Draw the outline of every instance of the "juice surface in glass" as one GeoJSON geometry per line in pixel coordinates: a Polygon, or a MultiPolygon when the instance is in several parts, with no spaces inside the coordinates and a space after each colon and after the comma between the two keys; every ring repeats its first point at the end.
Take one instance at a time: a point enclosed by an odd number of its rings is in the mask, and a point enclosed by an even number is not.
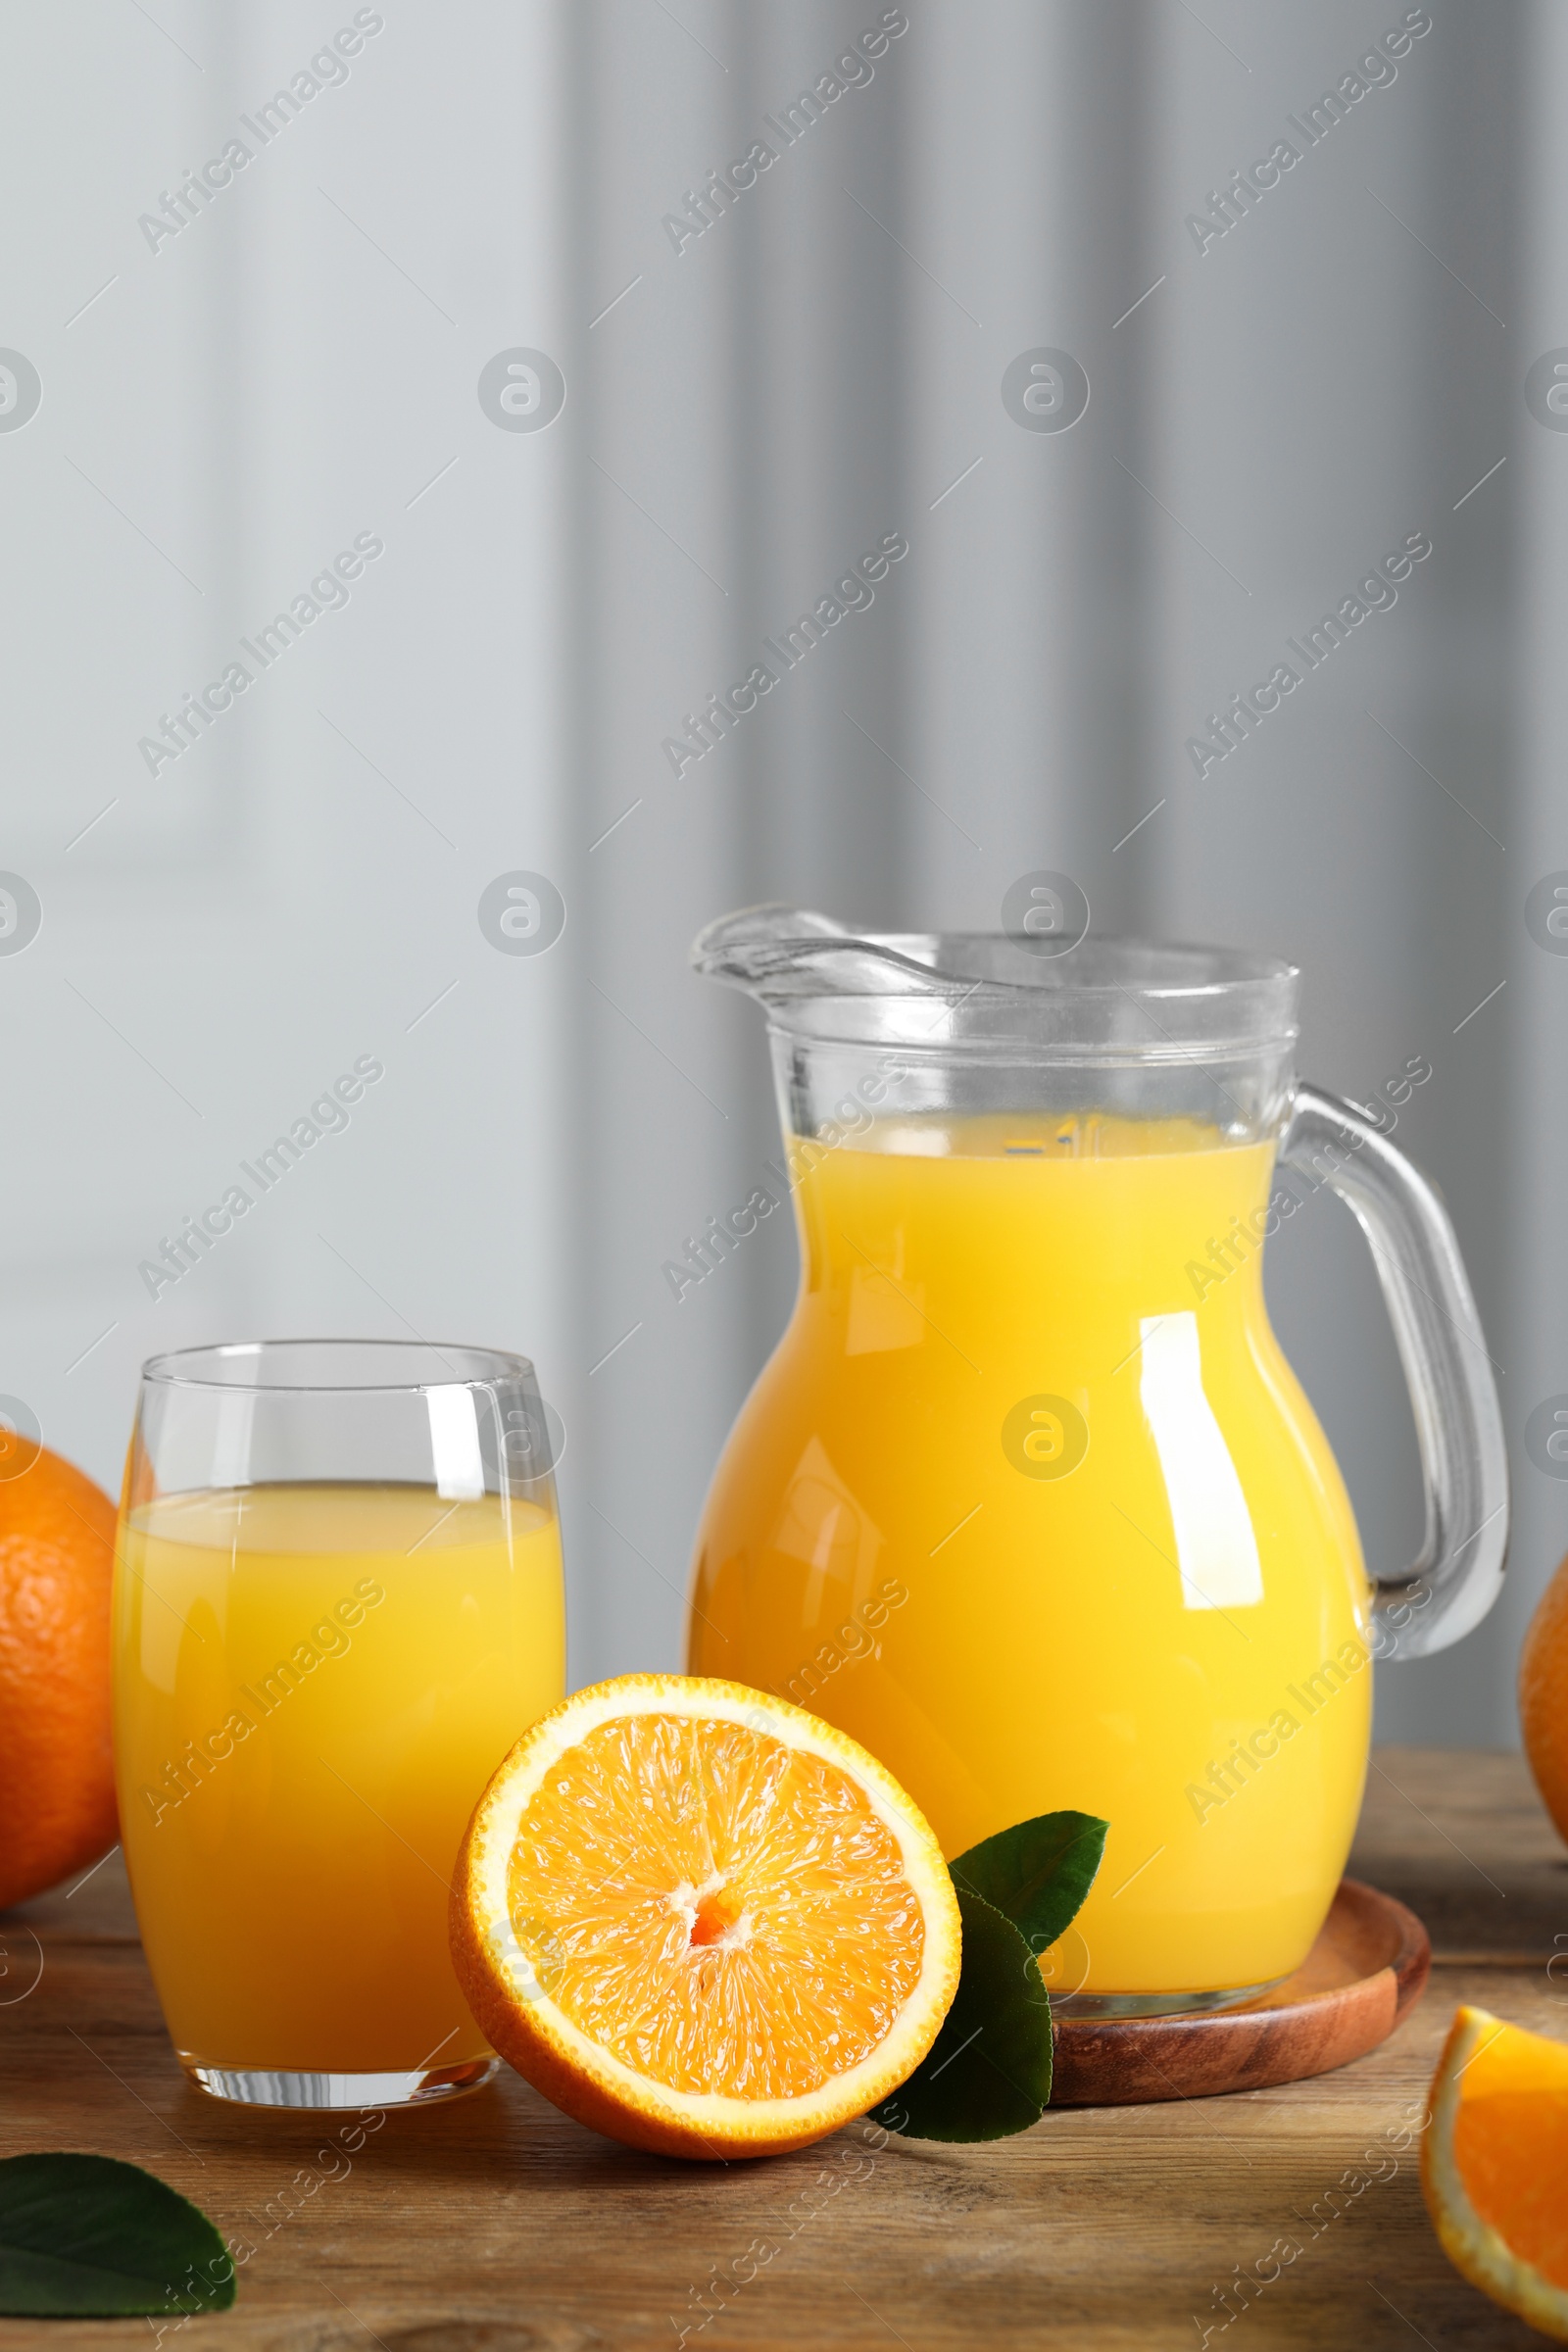
{"type": "Polygon", "coordinates": [[[1272,1333],[1262,1298],[1261,1246],[1274,1145],[1231,1142],[1191,1120],[948,1114],[878,1120],[850,1144],[792,1146],[804,1273],[792,1321],[740,1415],[716,1473],[698,1544],[689,1665],[793,1696],[864,1741],[923,1806],[949,1857],[1022,1817],[1071,1806],[1109,1820],[1106,1853],[1092,1894],[1047,1975],[1062,1990],[1113,1996],[1265,1984],[1299,1965],[1333,1899],[1358,1813],[1369,1735],[1368,1592],[1349,1502],[1321,1430],[1272,1333]]]}
{"type": "Polygon", "coordinates": [[[446,1952],[451,1871],[473,1805],[506,1750],[564,1690],[564,1638],[559,1524],[543,1505],[491,1494],[454,1503],[424,1485],[310,1484],[173,1493],[132,1508],[122,1522],[116,1583],[116,1741],[123,1842],[144,1944],[171,2033],[187,2066],[374,2074],[445,2068],[490,2054],[460,1994],[446,1952]]]}

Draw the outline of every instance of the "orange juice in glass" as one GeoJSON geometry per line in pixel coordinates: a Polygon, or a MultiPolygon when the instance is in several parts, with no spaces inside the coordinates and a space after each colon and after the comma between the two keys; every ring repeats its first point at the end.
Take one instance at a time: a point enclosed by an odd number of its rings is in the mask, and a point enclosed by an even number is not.
{"type": "Polygon", "coordinates": [[[801,1288],[788,1328],[742,1409],[714,1475],[699,1537],[688,1636],[689,1666],[792,1695],[862,1740],[910,1789],[951,1856],[1018,1819],[1070,1806],[1110,1822],[1103,1866],[1051,1977],[1088,2014],[1139,2014],[1226,2005],[1285,1977],[1301,1962],[1328,1911],[1349,1846],[1366,1768],[1374,1655],[1423,1654],[1469,1629],[1496,1592],[1508,1523],[1500,1415],[1468,1287],[1441,1202],[1366,1114],[1294,1081],[1296,971],[1260,957],[1055,936],[870,938],[784,908],[759,908],[717,924],[697,943],[699,968],[751,989],[767,1006],[802,1254],[801,1288]],[[1266,1237],[1322,1182],[1348,1199],[1371,1236],[1411,1387],[1431,1504],[1428,1544],[1413,1570],[1369,1587],[1347,1493],[1318,1422],[1273,1336],[1261,1285],[1266,1237]]]}
{"type": "Polygon", "coordinates": [[[257,2104],[320,2107],[421,2101],[476,2086],[495,2064],[461,1996],[447,1955],[446,1909],[451,1870],[472,1807],[503,1753],[564,1690],[563,1569],[546,1415],[526,1359],[423,1344],[301,1342],[186,1350],[146,1366],[121,1518],[115,1584],[116,1758],[123,1844],[145,1948],[180,2064],[205,2090],[257,2104]]]}

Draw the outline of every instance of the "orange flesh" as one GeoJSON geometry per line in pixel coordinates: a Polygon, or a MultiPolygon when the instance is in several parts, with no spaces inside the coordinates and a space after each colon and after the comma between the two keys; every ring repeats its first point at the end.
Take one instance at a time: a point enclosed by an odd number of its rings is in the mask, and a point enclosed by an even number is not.
{"type": "Polygon", "coordinates": [[[523,1812],[508,1874],[512,1925],[549,1997],[580,2031],[640,2074],[676,2091],[764,2099],[814,2092],[875,2051],[919,1980],[925,1932],[919,1898],[905,1874],[898,1842],[857,1783],[837,1766],[737,1724],[644,1713],[599,1725],[548,1773],[523,1812]]]}
{"type": "Polygon", "coordinates": [[[1499,2233],[1513,2253],[1559,2288],[1568,2286],[1568,2047],[1506,2026],[1483,2044],[1463,2072],[1453,2144],[1455,2161],[1477,2215],[1499,2233]]]}

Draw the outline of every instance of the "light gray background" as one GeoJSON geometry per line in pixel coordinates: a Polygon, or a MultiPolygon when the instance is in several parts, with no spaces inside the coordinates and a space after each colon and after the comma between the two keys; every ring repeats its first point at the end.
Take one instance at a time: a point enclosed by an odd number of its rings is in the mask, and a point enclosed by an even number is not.
{"type": "MultiPolygon", "coordinates": [[[[742,1200],[775,1141],[759,1018],[686,972],[688,939],[713,913],[768,896],[886,927],[996,927],[1007,883],[1041,865],[1078,876],[1101,927],[1243,944],[1294,956],[1306,970],[1304,1073],[1362,1097],[1414,1054],[1435,1067],[1397,1131],[1448,1197],[1501,1374],[1518,1515],[1506,1598],[1459,1650],[1381,1676],[1384,1736],[1508,1743],[1519,1634],[1568,1533],[1568,1494],[1524,1456],[1529,1410],[1568,1383],[1561,1198],[1567,966],[1524,931],[1530,884],[1567,860],[1568,442],[1525,411],[1528,364],[1568,339],[1567,25],[1546,0],[1434,0],[1432,31],[1235,230],[1200,255],[1183,222],[1405,14],[1334,0],[1291,13],[1236,0],[909,0],[909,29],[723,220],[677,255],[661,221],[882,12],[802,0],[577,0],[384,7],[384,30],[180,236],[150,252],[136,221],[354,14],[286,0],[251,17],[209,0],[85,0],[0,15],[0,180],[9,261],[0,337],[40,370],[43,407],[0,447],[6,704],[1,860],[41,894],[43,932],[0,968],[7,1062],[0,1387],[28,1400],[51,1442],[115,1487],[141,1357],[200,1337],[406,1331],[526,1348],[565,1419],[573,1678],[675,1660],[690,1537],[721,1437],[786,1312],[795,1259],[778,1220],[678,1306],[659,1271],[705,1216],[742,1200]],[[907,532],[909,558],[720,749],[676,780],[660,743],[884,531],[907,532]],[[1435,553],[1252,742],[1199,781],[1183,739],[1415,529],[1435,553]],[[387,553],[200,744],[150,779],[136,741],[362,529],[387,553]],[[202,1265],[153,1302],[136,1266],[363,1053],[387,1076],[202,1265]],[[566,374],[564,412],[542,433],[500,432],[475,396],[485,361],[514,345],[545,349],[566,374]],[[514,867],[554,877],[568,923],[548,955],[502,956],[478,930],[479,892],[514,867]],[[1040,344],[1076,356],[1093,398],[1069,433],[1023,432],[999,397],[1006,363],[1040,344]]],[[[1419,1542],[1414,1442],[1368,1259],[1346,1212],[1321,1201],[1272,1248],[1269,1289],[1281,1331],[1340,1451],[1375,1565],[1419,1542]]]]}

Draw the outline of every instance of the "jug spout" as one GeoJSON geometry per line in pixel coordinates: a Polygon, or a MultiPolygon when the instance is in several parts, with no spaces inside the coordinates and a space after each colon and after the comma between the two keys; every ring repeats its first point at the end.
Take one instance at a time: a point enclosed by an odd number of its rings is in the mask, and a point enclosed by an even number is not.
{"type": "Polygon", "coordinates": [[[890,940],[860,935],[820,912],[768,903],[724,915],[707,926],[692,944],[691,962],[698,973],[743,988],[768,1004],[809,996],[852,996],[885,993],[906,996],[925,988],[939,995],[954,982],[917,952],[940,943],[921,939],[890,940]]]}

